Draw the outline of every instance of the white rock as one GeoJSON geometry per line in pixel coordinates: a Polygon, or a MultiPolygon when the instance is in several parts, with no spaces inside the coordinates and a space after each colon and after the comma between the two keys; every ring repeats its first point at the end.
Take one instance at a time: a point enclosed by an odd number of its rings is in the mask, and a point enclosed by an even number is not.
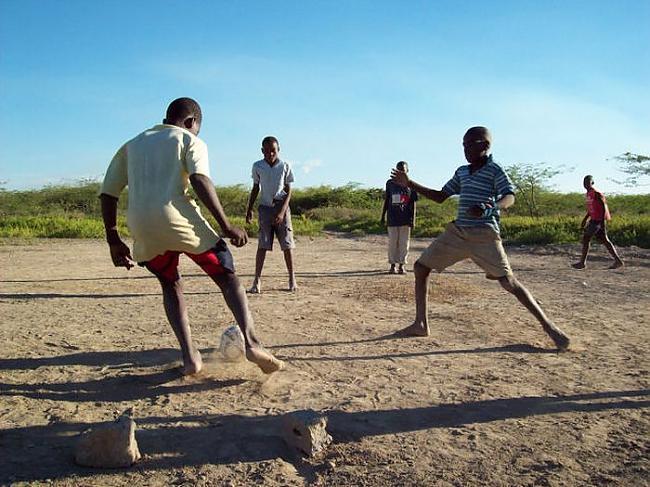
{"type": "Polygon", "coordinates": [[[114,422],[100,425],[81,434],[75,452],[75,461],[78,465],[100,468],[108,468],[129,467],[138,461],[141,457],[135,437],[136,424],[130,417],[122,415],[114,422]]]}
{"type": "Polygon", "coordinates": [[[301,456],[311,457],[323,450],[332,442],[332,437],[328,434],[326,428],[328,419],[312,410],[295,411],[287,415],[283,419],[282,430],[284,439],[291,450],[301,456]]]}

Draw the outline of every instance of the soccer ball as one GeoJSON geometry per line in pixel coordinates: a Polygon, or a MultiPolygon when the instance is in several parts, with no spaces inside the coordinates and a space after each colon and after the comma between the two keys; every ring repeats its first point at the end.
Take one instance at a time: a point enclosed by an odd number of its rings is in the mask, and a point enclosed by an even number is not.
{"type": "Polygon", "coordinates": [[[243,334],[238,325],[232,325],[225,329],[221,337],[219,349],[220,352],[226,360],[234,362],[242,360],[245,356],[245,343],[243,334]]]}

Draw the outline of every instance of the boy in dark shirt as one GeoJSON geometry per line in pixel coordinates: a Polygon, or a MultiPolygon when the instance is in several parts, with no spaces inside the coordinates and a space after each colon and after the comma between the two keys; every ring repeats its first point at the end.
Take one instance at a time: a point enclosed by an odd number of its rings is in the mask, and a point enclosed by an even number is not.
{"type": "MultiPolygon", "coordinates": [[[[411,229],[414,227],[416,211],[417,192],[410,188],[401,186],[389,179],[386,183],[385,195],[381,218],[381,224],[386,225],[386,215],[388,215],[388,259],[390,266],[389,273],[395,274],[397,264],[399,274],[405,274],[404,266],[407,262],[411,229]]],[[[408,173],[408,162],[400,161],[395,165],[398,170],[408,173]]]]}

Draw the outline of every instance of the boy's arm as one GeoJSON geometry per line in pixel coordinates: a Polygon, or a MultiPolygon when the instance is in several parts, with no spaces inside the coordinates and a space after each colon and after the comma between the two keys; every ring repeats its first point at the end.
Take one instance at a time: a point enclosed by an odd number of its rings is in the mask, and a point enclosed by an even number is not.
{"type": "Polygon", "coordinates": [[[583,219],[581,223],[581,229],[585,227],[589,219],[589,212],[587,212],[583,219]]]}
{"type": "Polygon", "coordinates": [[[413,203],[413,213],[411,229],[415,227],[416,220],[417,204],[417,203],[415,200],[413,203]]]}
{"type": "Polygon", "coordinates": [[[231,225],[222,207],[211,179],[205,174],[195,173],[190,176],[190,182],[199,199],[206,207],[215,218],[225,235],[230,238],[231,243],[237,247],[241,247],[247,243],[247,235],[245,231],[241,229],[231,225]]]}
{"type": "Polygon", "coordinates": [[[380,222],[382,226],[385,225],[385,220],[387,212],[388,206],[388,201],[389,195],[388,191],[385,191],[384,199],[383,204],[380,222]]]}
{"type": "Polygon", "coordinates": [[[102,193],[100,197],[102,216],[105,228],[106,240],[109,246],[112,262],[117,267],[126,267],[128,271],[134,264],[129,248],[121,239],[118,233],[117,226],[117,212],[118,198],[102,193]]]}
{"type": "Polygon", "coordinates": [[[252,220],[253,210],[253,206],[256,199],[259,193],[260,188],[259,183],[254,183],[250,193],[247,207],[246,218],[246,224],[250,224],[252,220]]]}
{"type": "Polygon", "coordinates": [[[408,187],[414,190],[419,194],[438,203],[443,202],[450,197],[445,191],[439,191],[423,186],[408,178],[407,174],[403,171],[393,169],[391,172],[391,179],[396,183],[404,187],[408,187]]]}
{"type": "Polygon", "coordinates": [[[286,212],[289,207],[289,204],[291,196],[291,188],[290,184],[285,184],[284,188],[284,192],[286,193],[282,206],[275,219],[274,224],[279,225],[284,219],[286,212]]]}

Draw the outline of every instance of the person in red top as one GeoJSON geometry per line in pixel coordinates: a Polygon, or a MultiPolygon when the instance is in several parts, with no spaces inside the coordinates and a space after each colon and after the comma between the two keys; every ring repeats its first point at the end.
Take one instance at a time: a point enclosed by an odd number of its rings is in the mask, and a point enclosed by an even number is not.
{"type": "Polygon", "coordinates": [[[580,227],[584,230],[582,242],[583,246],[581,260],[571,265],[577,269],[584,269],[589,251],[591,239],[595,236],[603,243],[614,259],[614,263],[610,267],[610,269],[615,269],[623,266],[624,264],[620,258],[614,246],[607,235],[606,228],[606,224],[611,218],[604,195],[594,187],[594,181],[591,175],[584,176],[583,185],[587,191],[586,198],[587,213],[582,222],[580,227]]]}

